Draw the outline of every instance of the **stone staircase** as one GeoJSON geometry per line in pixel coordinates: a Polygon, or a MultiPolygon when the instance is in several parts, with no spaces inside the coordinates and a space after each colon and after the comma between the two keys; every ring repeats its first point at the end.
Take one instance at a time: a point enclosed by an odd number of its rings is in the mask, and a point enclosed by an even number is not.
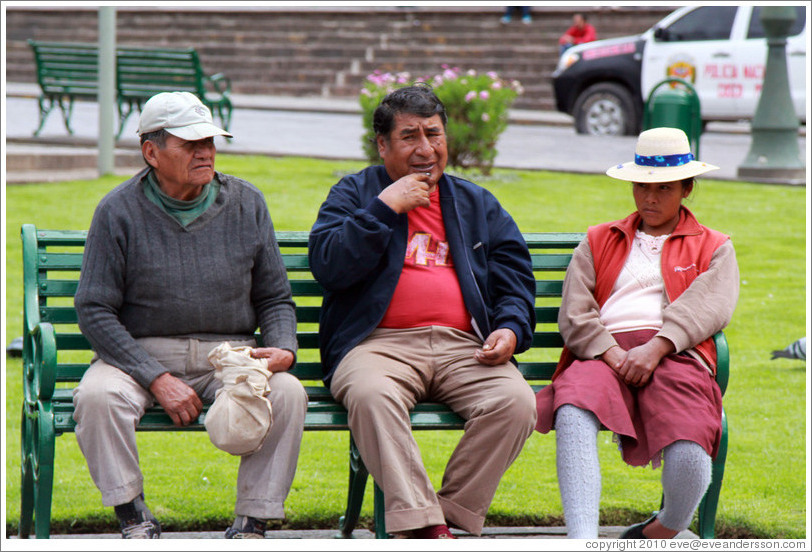
{"type": "MultiPolygon", "coordinates": [[[[508,25],[501,24],[502,7],[368,7],[277,8],[273,7],[197,8],[118,7],[117,12],[117,42],[121,44],[196,47],[207,72],[228,75],[235,93],[286,96],[357,97],[365,76],[375,70],[409,72],[413,75],[434,75],[442,64],[480,71],[496,71],[502,78],[521,81],[525,92],[513,105],[518,109],[554,110],[550,77],[558,58],[557,37],[570,25],[573,7],[534,7],[532,24],[524,25],[516,19],[508,25]]],[[[33,55],[25,40],[95,42],[98,38],[97,9],[76,7],[70,9],[9,6],[6,10],[6,82],[36,82],[33,55]]],[[[672,10],[671,6],[648,7],[583,7],[602,38],[641,33],[672,10]]]]}

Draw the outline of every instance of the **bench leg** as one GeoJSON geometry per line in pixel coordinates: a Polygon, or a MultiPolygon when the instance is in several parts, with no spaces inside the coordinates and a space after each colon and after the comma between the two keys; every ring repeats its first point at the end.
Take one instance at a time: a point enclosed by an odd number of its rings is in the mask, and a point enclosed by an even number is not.
{"type": "Polygon", "coordinates": [[[352,538],[352,533],[357,524],[363,502],[366,484],[368,476],[368,471],[363,462],[363,461],[350,433],[350,470],[348,494],[347,506],[345,514],[339,520],[340,538],[352,538]]]}
{"type": "Polygon", "coordinates": [[[116,135],[116,140],[120,139],[121,134],[122,134],[125,127],[128,119],[135,109],[136,106],[131,102],[127,102],[127,105],[125,109],[124,102],[119,101],[118,105],[119,119],[119,126],[118,131],[116,135]]]}
{"type": "Polygon", "coordinates": [[[218,107],[218,112],[224,129],[228,132],[231,121],[232,115],[232,104],[227,99],[225,103],[221,103],[218,107]]]}
{"type": "Polygon", "coordinates": [[[38,99],[39,109],[39,124],[33,135],[38,136],[44,126],[45,122],[47,118],[54,106],[54,102],[53,98],[49,97],[40,96],[38,99]]]}
{"type": "Polygon", "coordinates": [[[698,514],[698,533],[701,539],[711,539],[715,538],[715,521],[719,498],[724,474],[727,451],[728,431],[727,419],[723,409],[722,416],[722,433],[718,453],[713,462],[711,484],[708,489],[700,504],[698,514]]]}
{"type": "Polygon", "coordinates": [[[33,476],[34,484],[34,503],[35,507],[34,520],[35,536],[39,539],[47,539],[50,535],[50,527],[53,485],[53,473],[55,450],[54,418],[51,405],[39,402],[35,422],[36,431],[32,433],[32,437],[36,438],[33,476]]]}
{"type": "Polygon", "coordinates": [[[28,538],[31,532],[34,510],[34,493],[33,450],[35,437],[32,432],[33,421],[27,413],[27,405],[23,404],[21,423],[21,505],[18,535],[21,539],[28,538]]]}
{"type": "Polygon", "coordinates": [[[67,106],[65,103],[65,98],[61,96],[58,101],[58,103],[62,112],[64,123],[67,130],[70,135],[73,135],[74,133],[70,125],[73,109],[74,103],[74,99],[72,96],[68,97],[67,106]]]}
{"type": "Polygon", "coordinates": [[[374,519],[376,539],[389,539],[390,535],[387,533],[385,523],[385,509],[384,494],[381,488],[375,482],[374,487],[374,519]]]}

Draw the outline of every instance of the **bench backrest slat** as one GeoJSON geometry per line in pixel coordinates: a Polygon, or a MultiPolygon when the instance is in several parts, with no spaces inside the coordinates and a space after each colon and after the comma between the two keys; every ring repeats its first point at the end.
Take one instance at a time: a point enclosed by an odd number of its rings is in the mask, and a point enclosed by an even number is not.
{"type": "MultiPolygon", "coordinates": [[[[23,232],[26,297],[36,297],[35,301],[25,307],[37,310],[26,314],[26,319],[52,323],[56,331],[57,347],[65,359],[59,359],[57,381],[75,385],[90,362],[89,342],[79,331],[72,300],[77,288],[86,231],[64,231],[36,230],[32,225],[25,225],[23,232]],[[76,359],[76,351],[85,351],[86,359],[76,359]]],[[[531,351],[519,356],[520,370],[526,379],[535,382],[549,380],[555,367],[562,343],[556,324],[563,278],[572,250],[583,238],[583,234],[533,233],[524,235],[530,249],[537,280],[537,297],[536,314],[538,322],[531,351]]],[[[321,386],[321,371],[318,352],[319,341],[317,327],[322,289],[310,274],[307,252],[308,232],[276,232],[297,306],[299,357],[294,373],[309,386],[321,386]]]]}
{"type": "MultiPolygon", "coordinates": [[[[198,54],[194,48],[166,48],[127,46],[118,45],[116,49],[117,85],[119,97],[126,100],[144,100],[159,92],[176,90],[193,92],[200,97],[205,97],[204,82],[206,78],[198,54]]],[[[98,92],[98,43],[41,42],[29,39],[36,61],[38,81],[44,93],[95,97],[98,92]]]]}

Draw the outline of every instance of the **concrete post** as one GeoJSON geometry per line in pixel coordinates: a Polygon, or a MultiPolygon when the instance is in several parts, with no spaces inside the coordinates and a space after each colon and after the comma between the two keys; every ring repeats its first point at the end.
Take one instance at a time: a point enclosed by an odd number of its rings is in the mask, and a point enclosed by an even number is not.
{"type": "Polygon", "coordinates": [[[99,42],[99,93],[98,102],[99,108],[98,157],[97,161],[99,176],[114,173],[115,156],[116,96],[115,86],[116,70],[116,7],[99,7],[98,20],[99,42]]]}
{"type": "Polygon", "coordinates": [[[805,165],[798,144],[799,121],[794,111],[790,90],[786,54],[787,35],[796,16],[795,6],[766,6],[761,9],[761,19],[767,39],[768,51],[763,86],[752,124],[752,139],[750,151],[738,171],[738,177],[743,180],[778,183],[802,184],[805,180],[805,165]]]}

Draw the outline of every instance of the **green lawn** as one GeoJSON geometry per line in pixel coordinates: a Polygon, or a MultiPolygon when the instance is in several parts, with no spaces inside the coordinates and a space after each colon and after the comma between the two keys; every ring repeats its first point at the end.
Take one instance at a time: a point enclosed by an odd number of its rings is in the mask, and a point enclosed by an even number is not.
{"type": "MultiPolygon", "coordinates": [[[[738,254],[742,282],[740,302],[727,334],[732,350],[731,381],[724,401],[730,424],[729,453],[716,530],[723,537],[806,538],[806,380],[805,363],[785,360],[770,361],[770,350],[787,345],[805,333],[805,274],[806,268],[805,189],[703,180],[688,204],[703,223],[731,235],[738,254]]],[[[232,516],[237,460],[213,448],[204,433],[169,434],[139,433],[141,461],[145,473],[147,501],[166,529],[224,528],[232,516]]],[[[524,231],[584,231],[590,225],[625,216],[634,209],[629,185],[605,177],[543,172],[496,170],[490,178],[471,178],[493,191],[524,231]]],[[[87,229],[98,200],[123,179],[111,177],[96,180],[6,187],[6,341],[20,335],[22,304],[20,225],[31,222],[42,228],[87,229]]],[[[220,155],[217,169],[244,177],[264,190],[277,230],[308,230],[330,186],[344,174],[362,169],[362,163],[220,155]]],[[[348,437],[346,433],[306,432],[296,480],[286,505],[289,527],[335,527],[346,498],[348,437]]],[[[561,506],[556,481],[554,436],[534,434],[503,480],[489,513],[488,524],[561,524],[561,506]]],[[[53,501],[54,530],[60,532],[94,529],[116,530],[112,509],[102,507],[72,433],[57,439],[55,495],[53,501]]],[[[608,433],[599,436],[603,476],[602,523],[621,524],[640,519],[659,505],[659,470],[629,468],[622,463],[608,433]]],[[[21,397],[20,360],[7,358],[4,380],[6,423],[6,513],[8,534],[15,534],[19,515],[19,416],[21,397]]],[[[460,435],[456,432],[426,432],[417,436],[434,483],[439,486],[443,467],[460,435]]],[[[363,514],[371,516],[371,493],[369,489],[363,514]]]]}

